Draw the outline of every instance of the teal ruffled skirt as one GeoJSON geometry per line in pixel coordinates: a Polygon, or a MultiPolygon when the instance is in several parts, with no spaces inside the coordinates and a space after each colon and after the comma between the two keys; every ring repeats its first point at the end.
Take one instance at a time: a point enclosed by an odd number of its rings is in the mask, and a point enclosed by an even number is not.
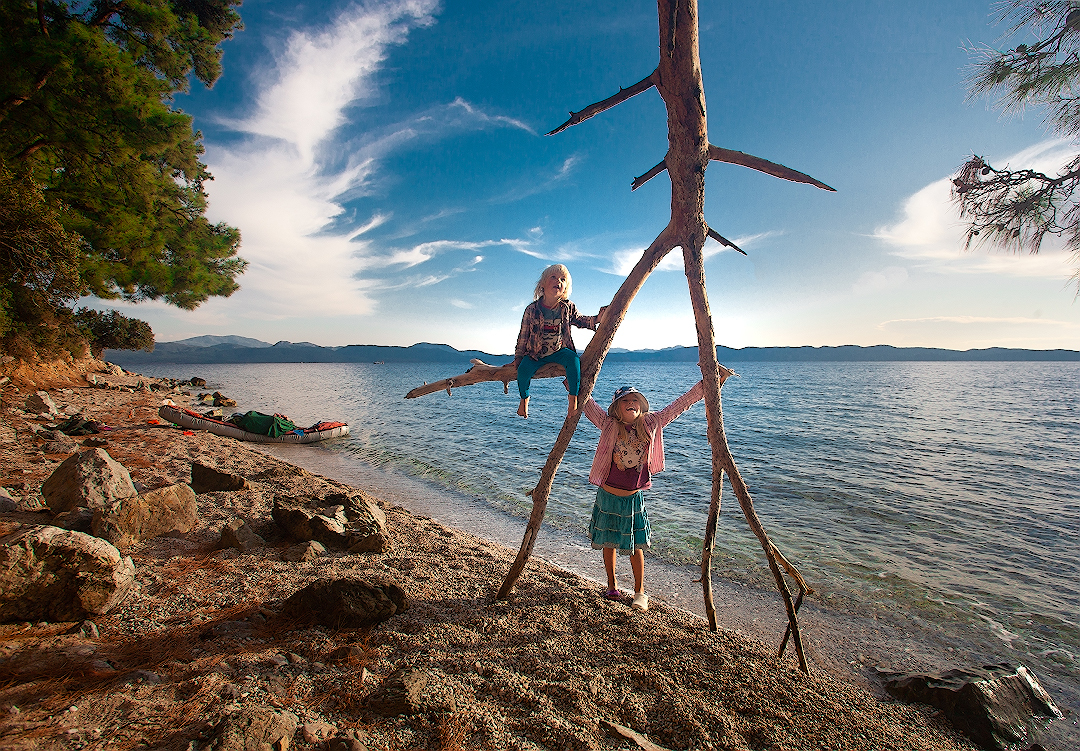
{"type": "Polygon", "coordinates": [[[613,548],[624,554],[630,554],[639,548],[647,548],[651,546],[651,528],[644,505],[643,492],[639,491],[629,496],[616,496],[598,487],[589,528],[589,535],[593,549],[613,548]]]}

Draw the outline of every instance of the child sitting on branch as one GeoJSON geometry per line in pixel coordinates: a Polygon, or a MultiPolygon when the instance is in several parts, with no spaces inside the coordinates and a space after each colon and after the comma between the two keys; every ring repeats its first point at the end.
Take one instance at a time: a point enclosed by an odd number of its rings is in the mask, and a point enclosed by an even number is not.
{"type": "Polygon", "coordinates": [[[563,264],[555,264],[544,270],[534,289],[534,300],[524,311],[513,363],[516,367],[520,400],[517,415],[528,418],[529,388],[534,374],[543,364],[554,363],[562,366],[566,373],[566,385],[568,392],[568,415],[576,411],[580,380],[580,359],[571,336],[571,325],[595,331],[603,316],[606,306],[595,316],[581,316],[574,303],[569,300],[572,282],[568,269],[563,264]]]}

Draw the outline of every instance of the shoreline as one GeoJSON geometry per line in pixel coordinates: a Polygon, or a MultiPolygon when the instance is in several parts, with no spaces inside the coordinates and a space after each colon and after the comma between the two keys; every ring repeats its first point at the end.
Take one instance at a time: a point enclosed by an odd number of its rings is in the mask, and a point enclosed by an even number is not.
{"type": "MultiPolygon", "coordinates": [[[[854,601],[841,592],[823,601],[820,592],[806,599],[799,614],[807,657],[813,669],[825,669],[838,678],[862,686],[879,698],[888,698],[877,674],[878,670],[890,672],[920,672],[1003,661],[1000,656],[989,655],[949,633],[919,624],[906,611],[853,612],[854,601]]],[[[343,461],[341,455],[321,447],[262,444],[255,449],[350,485],[370,489],[373,494],[440,523],[473,534],[517,554],[527,519],[485,505],[473,497],[422,479],[409,477],[355,460],[343,461]]],[[[761,584],[725,577],[721,565],[714,563],[712,585],[718,628],[754,639],[775,649],[787,625],[783,602],[770,579],[761,584]]],[[[699,567],[671,563],[646,553],[645,587],[651,598],[706,622],[699,567]]],[[[545,524],[541,526],[529,565],[538,560],[593,581],[597,590],[604,588],[602,559],[583,536],[545,524]]],[[[627,562],[619,560],[619,583],[625,591],[631,579],[627,562]]],[[[767,576],[767,564],[762,556],[760,565],[767,576]]]]}
{"type": "MultiPolygon", "coordinates": [[[[266,530],[274,493],[305,488],[325,491],[344,485],[228,439],[148,424],[162,396],[84,388],[57,395],[114,426],[106,449],[145,487],[186,481],[193,457],[250,478],[252,490],[199,495],[199,527],[181,538],[159,538],[133,547],[138,587],[117,609],[98,620],[98,639],[60,635],[55,624],[0,626],[5,673],[28,661],[43,648],[74,655],[80,649],[114,666],[115,675],[63,679],[46,693],[46,678],[20,679],[0,692],[0,731],[13,747],[62,748],[77,735],[88,749],[149,740],[154,747],[180,747],[207,730],[207,721],[184,716],[191,701],[218,723],[246,711],[292,712],[300,724],[293,747],[318,748],[332,734],[351,733],[369,748],[450,747],[472,748],[490,744],[507,748],[621,748],[598,729],[597,717],[626,725],[671,748],[712,744],[720,748],[756,748],[765,742],[795,749],[831,747],[971,749],[930,709],[886,702],[822,669],[807,677],[795,670],[793,656],[776,662],[773,648],[731,629],[712,634],[697,616],[659,600],[648,613],[636,614],[626,604],[604,602],[592,580],[533,557],[509,602],[490,600],[516,551],[385,502],[393,543],[386,553],[351,555],[336,552],[302,565],[281,561],[284,539],[251,554],[212,550],[221,525],[235,514],[266,530]],[[398,579],[413,606],[366,634],[275,626],[274,607],[303,584],[319,576],[341,572],[398,579]],[[363,703],[395,669],[418,669],[455,697],[454,708],[386,719],[363,703]],[[121,707],[135,695],[162,706],[157,731],[121,732],[121,707]],[[147,663],[159,682],[131,682],[125,668],[139,664],[129,656],[166,636],[177,646],[147,663]],[[225,624],[246,623],[242,640],[231,639],[225,624]],[[345,662],[330,659],[341,648],[355,648],[345,662]]],[[[17,440],[4,442],[5,485],[22,476],[29,497],[58,462],[17,440]]],[[[6,531],[15,523],[48,522],[41,513],[0,514],[6,531]]],[[[2,417],[8,427],[18,421],[6,393],[2,417]]]]}

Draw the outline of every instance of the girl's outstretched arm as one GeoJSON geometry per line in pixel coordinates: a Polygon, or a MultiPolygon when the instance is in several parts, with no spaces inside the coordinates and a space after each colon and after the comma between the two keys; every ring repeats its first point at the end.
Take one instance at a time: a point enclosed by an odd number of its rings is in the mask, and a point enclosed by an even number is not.
{"type": "Polygon", "coordinates": [[[676,399],[657,413],[656,416],[659,426],[663,427],[671,422],[697,402],[703,399],[704,394],[703,389],[703,381],[700,380],[685,393],[676,399]]]}
{"type": "Polygon", "coordinates": [[[606,421],[611,421],[610,415],[590,396],[583,408],[583,412],[587,418],[598,428],[602,430],[606,421]]]}

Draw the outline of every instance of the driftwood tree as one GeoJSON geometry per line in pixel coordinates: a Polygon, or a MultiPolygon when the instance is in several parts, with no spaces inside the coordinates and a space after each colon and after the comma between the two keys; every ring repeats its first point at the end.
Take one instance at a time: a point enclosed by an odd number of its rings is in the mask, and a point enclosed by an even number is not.
{"type": "MultiPolygon", "coordinates": [[[[666,105],[670,146],[662,162],[632,182],[633,190],[666,170],[672,185],[671,220],[644,253],[616,293],[583,356],[579,406],[588,398],[615,334],[632,301],[650,273],[671,250],[681,247],[695,319],[712,465],[712,490],[701,561],[703,596],[711,630],[717,630],[712,594],[711,559],[725,473],[749,524],[761,544],[787,612],[788,626],[780,647],[781,656],[791,636],[802,670],[808,669],[796,615],[805,593],[812,592],[795,566],[786,559],[770,539],[756,513],[748,487],[738,471],[725,437],[720,388],[732,372],[717,363],[716,342],[705,284],[703,248],[708,237],[743,252],[708,225],[704,216],[704,175],[710,160],[742,165],[786,180],[807,183],[826,190],[833,189],[802,173],[756,157],[708,143],[705,102],[699,61],[697,0],[658,0],[660,58],[658,67],[640,82],[574,114],[549,136],[584,121],[640,93],[655,87],[666,105]],[[798,595],[793,601],[787,578],[798,586],[798,595]]],[[[518,555],[496,597],[507,598],[529,559],[542,522],[554,477],[580,419],[580,409],[567,416],[532,494],[533,507],[518,555]]],[[[479,364],[465,374],[414,389],[406,398],[486,381],[502,381],[506,390],[517,374],[514,365],[495,367],[479,364]]],[[[539,370],[535,377],[562,376],[562,368],[551,364],[539,370]]]]}

